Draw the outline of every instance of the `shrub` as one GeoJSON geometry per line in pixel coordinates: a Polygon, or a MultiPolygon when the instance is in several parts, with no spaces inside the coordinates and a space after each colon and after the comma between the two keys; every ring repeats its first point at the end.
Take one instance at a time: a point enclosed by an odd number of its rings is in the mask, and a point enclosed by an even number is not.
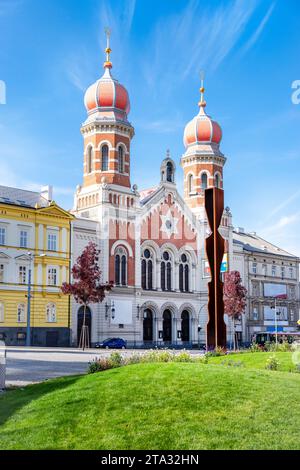
{"type": "Polygon", "coordinates": [[[250,351],[254,353],[255,352],[263,352],[264,350],[263,346],[258,344],[254,342],[255,343],[252,343],[250,347],[250,351]]]}
{"type": "Polygon", "coordinates": [[[265,367],[266,369],[275,371],[279,369],[280,363],[279,361],[274,354],[267,359],[265,367]]]}
{"type": "Polygon", "coordinates": [[[112,365],[112,367],[119,367],[124,364],[122,363],[124,362],[123,358],[121,354],[117,352],[112,352],[110,356],[110,360],[112,365]]]}
{"type": "MultiPolygon", "coordinates": [[[[198,356],[194,356],[185,351],[176,354],[167,350],[159,351],[161,350],[152,350],[142,354],[135,353],[125,358],[124,359],[120,353],[116,352],[111,353],[110,357],[97,358],[90,363],[89,366],[88,373],[93,373],[102,371],[127,365],[142,363],[164,363],[171,362],[194,363],[201,363],[205,364],[209,361],[207,355],[198,356]]],[[[218,351],[218,355],[220,355],[220,351],[218,351]]]]}
{"type": "Polygon", "coordinates": [[[166,350],[162,351],[156,350],[151,350],[143,355],[142,358],[142,362],[148,363],[149,362],[171,362],[174,358],[174,354],[166,350]]]}
{"type": "Polygon", "coordinates": [[[223,348],[218,346],[213,350],[206,352],[207,356],[214,357],[225,356],[226,354],[226,350],[223,348]]]}
{"type": "Polygon", "coordinates": [[[124,359],[123,362],[124,365],[128,365],[137,364],[141,362],[142,360],[142,356],[139,354],[135,353],[130,356],[124,359]]]}
{"type": "Polygon", "coordinates": [[[112,363],[109,358],[98,358],[89,363],[88,373],[91,374],[102,371],[110,369],[113,367],[112,363]]]}
{"type": "Polygon", "coordinates": [[[291,345],[288,341],[284,341],[282,342],[277,344],[273,342],[272,343],[268,343],[267,347],[267,351],[274,352],[288,352],[292,351],[292,343],[291,345]]]}
{"type": "Polygon", "coordinates": [[[193,362],[193,357],[187,351],[183,351],[178,354],[174,355],[174,361],[177,362],[193,362]]]}

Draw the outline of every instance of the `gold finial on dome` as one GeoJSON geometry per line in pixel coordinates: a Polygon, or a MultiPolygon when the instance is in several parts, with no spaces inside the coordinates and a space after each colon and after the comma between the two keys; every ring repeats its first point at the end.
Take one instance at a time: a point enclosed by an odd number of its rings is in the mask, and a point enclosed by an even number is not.
{"type": "Polygon", "coordinates": [[[198,104],[200,108],[204,108],[206,107],[206,103],[204,99],[204,94],[205,90],[204,85],[204,80],[205,76],[204,71],[201,71],[200,74],[201,85],[200,90],[200,102],[198,104]]]}
{"type": "Polygon", "coordinates": [[[112,64],[110,60],[110,54],[112,51],[110,47],[110,40],[111,30],[107,27],[106,29],[105,27],[106,43],[106,47],[105,51],[106,55],[106,60],[104,63],[104,68],[112,68],[112,64]]]}

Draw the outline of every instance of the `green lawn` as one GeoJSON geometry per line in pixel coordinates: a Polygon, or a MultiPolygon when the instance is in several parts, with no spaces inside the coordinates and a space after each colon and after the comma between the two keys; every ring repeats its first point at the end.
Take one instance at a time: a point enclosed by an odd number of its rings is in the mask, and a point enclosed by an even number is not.
{"type": "Polygon", "coordinates": [[[244,367],[252,369],[264,369],[268,358],[274,354],[279,361],[279,371],[296,371],[296,365],[292,361],[292,352],[278,352],[274,353],[270,352],[260,352],[258,353],[250,353],[230,354],[226,356],[213,357],[209,358],[209,364],[218,364],[232,362],[238,362],[242,363],[244,367]]]}
{"type": "Polygon", "coordinates": [[[86,376],[59,379],[7,392],[0,397],[0,449],[159,449],[298,449],[300,440],[300,374],[294,374],[212,364],[170,363],[133,365],[86,376]]]}

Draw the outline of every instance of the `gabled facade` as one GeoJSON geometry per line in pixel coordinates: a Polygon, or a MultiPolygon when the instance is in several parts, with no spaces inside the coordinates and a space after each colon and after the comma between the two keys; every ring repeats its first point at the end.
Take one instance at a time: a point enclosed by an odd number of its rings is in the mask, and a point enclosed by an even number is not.
{"type": "Polygon", "coordinates": [[[0,337],[9,345],[24,345],[26,341],[27,311],[29,272],[31,272],[32,295],[31,302],[31,344],[37,346],[68,346],[70,342],[70,315],[69,298],[61,293],[61,284],[69,279],[70,255],[70,229],[73,216],[58,206],[51,199],[51,191],[39,193],[0,186],[0,337]]]}

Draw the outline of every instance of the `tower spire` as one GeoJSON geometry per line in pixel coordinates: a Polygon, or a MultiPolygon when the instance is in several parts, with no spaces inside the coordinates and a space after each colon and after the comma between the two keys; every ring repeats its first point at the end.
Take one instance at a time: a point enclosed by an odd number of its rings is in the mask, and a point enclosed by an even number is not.
{"type": "Polygon", "coordinates": [[[106,47],[105,51],[106,55],[106,60],[104,63],[104,68],[112,68],[112,63],[110,60],[110,54],[112,51],[110,47],[110,40],[111,30],[107,27],[105,28],[106,42],[106,47]]]}
{"type": "Polygon", "coordinates": [[[204,99],[204,94],[205,90],[204,85],[204,80],[205,76],[204,71],[201,71],[200,74],[200,79],[201,83],[200,90],[200,102],[198,104],[201,109],[204,109],[206,106],[206,101],[204,99]]]}

